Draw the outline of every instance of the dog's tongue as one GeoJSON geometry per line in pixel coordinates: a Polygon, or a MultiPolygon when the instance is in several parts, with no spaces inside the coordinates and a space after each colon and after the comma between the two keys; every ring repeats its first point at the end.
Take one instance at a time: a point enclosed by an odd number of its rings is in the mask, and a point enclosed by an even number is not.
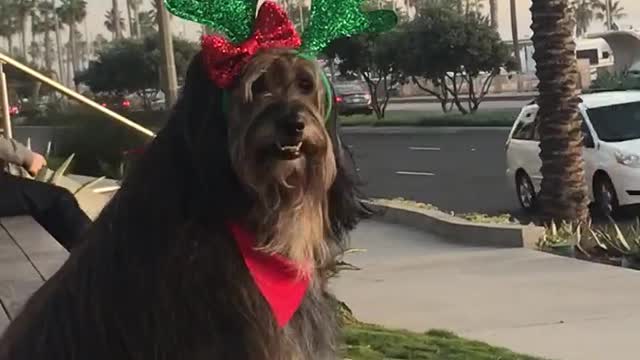
{"type": "Polygon", "coordinates": [[[281,328],[286,326],[300,306],[310,283],[310,276],[301,276],[298,265],[280,255],[274,254],[272,255],[257,251],[254,246],[256,241],[255,235],[247,231],[237,223],[228,223],[228,227],[236,241],[246,265],[256,285],[270,306],[277,323],[281,328]]]}

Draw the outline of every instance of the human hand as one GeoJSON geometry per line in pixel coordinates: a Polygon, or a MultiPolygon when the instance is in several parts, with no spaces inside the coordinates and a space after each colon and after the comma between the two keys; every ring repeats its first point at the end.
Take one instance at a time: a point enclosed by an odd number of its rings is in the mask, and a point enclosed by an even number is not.
{"type": "Polygon", "coordinates": [[[40,154],[35,152],[34,151],[30,162],[26,167],[28,171],[32,176],[36,176],[40,171],[41,169],[47,165],[47,162],[45,158],[40,154]]]}

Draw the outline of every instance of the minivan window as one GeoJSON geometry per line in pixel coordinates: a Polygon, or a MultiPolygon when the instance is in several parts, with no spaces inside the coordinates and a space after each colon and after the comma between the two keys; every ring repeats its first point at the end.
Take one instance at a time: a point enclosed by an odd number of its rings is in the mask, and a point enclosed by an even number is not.
{"type": "Polygon", "coordinates": [[[586,110],[595,132],[600,140],[607,142],[621,142],[636,139],[640,139],[640,102],[621,104],[596,108],[586,110]]]}
{"type": "Polygon", "coordinates": [[[518,123],[515,129],[512,138],[518,140],[533,140],[534,134],[534,121],[530,121],[528,122],[522,122],[518,123]]]}

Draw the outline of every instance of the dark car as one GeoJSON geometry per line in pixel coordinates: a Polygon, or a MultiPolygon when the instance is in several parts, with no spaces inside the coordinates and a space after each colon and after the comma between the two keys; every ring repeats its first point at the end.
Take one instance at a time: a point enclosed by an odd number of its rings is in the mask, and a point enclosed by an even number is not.
{"type": "Polygon", "coordinates": [[[337,106],[337,110],[340,115],[348,115],[361,114],[370,115],[373,111],[371,103],[371,96],[367,86],[357,81],[349,81],[347,82],[338,82],[334,83],[335,99],[337,106]]]}
{"type": "Polygon", "coordinates": [[[130,110],[131,106],[131,102],[123,96],[100,96],[95,100],[104,107],[117,112],[122,112],[130,110]]]}
{"type": "MultiPolygon", "coordinates": [[[[20,114],[21,110],[21,108],[19,104],[10,104],[9,107],[9,115],[12,116],[16,116],[20,114]]],[[[0,103],[0,111],[2,111],[2,106],[0,103]]]]}

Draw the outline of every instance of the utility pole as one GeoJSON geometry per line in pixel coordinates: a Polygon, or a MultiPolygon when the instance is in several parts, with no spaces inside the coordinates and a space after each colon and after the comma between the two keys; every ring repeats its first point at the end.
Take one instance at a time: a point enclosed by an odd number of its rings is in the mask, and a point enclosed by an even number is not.
{"type": "Polygon", "coordinates": [[[163,0],[155,0],[157,13],[160,40],[162,65],[161,74],[161,79],[163,79],[163,88],[165,93],[166,107],[169,108],[175,104],[177,100],[177,77],[174,54],[173,51],[173,45],[169,14],[165,9],[163,0]]]}
{"type": "Polygon", "coordinates": [[[61,83],[65,83],[65,79],[66,79],[64,71],[63,72],[64,67],[62,57],[61,43],[60,30],[60,25],[56,7],[56,1],[52,0],[52,5],[54,10],[53,12],[55,28],[56,46],[57,57],[58,61],[59,79],[61,83]]]}

